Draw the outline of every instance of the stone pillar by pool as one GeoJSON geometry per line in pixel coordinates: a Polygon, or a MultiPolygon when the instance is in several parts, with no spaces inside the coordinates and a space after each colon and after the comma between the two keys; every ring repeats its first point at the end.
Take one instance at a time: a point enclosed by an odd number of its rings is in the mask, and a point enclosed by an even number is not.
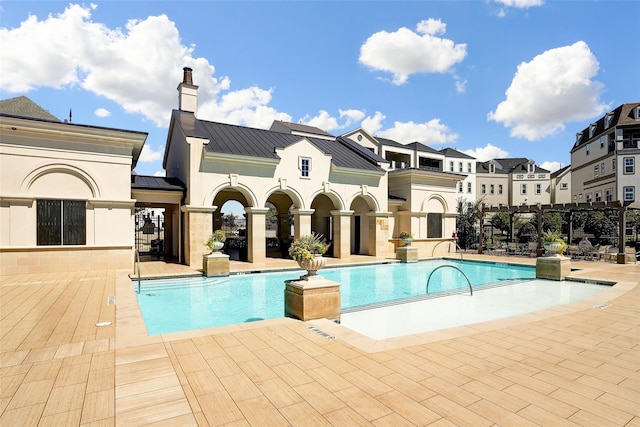
{"type": "Polygon", "coordinates": [[[208,277],[229,276],[229,255],[224,254],[220,252],[215,252],[203,256],[203,271],[205,276],[208,277]]]}
{"type": "Polygon", "coordinates": [[[418,261],[418,248],[410,246],[401,246],[396,249],[396,259],[399,259],[403,263],[409,263],[418,261]]]}
{"type": "Polygon", "coordinates": [[[556,254],[551,256],[537,257],[536,262],[536,278],[555,280],[564,280],[571,271],[570,258],[556,254]]]}
{"type": "Polygon", "coordinates": [[[285,316],[295,318],[304,321],[316,319],[326,318],[330,320],[336,320],[340,318],[341,308],[340,283],[328,280],[320,276],[316,275],[314,276],[303,276],[298,280],[289,280],[285,282],[285,316]]]}

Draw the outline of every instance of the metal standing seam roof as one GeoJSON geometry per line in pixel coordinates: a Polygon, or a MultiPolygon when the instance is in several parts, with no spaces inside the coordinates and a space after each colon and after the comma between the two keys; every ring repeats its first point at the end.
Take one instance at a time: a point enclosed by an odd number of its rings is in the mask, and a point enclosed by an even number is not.
{"type": "Polygon", "coordinates": [[[142,189],[151,190],[185,192],[186,186],[178,178],[172,177],[162,177],[131,174],[131,189],[142,189]]]}
{"type": "MultiPolygon", "coordinates": [[[[303,139],[307,140],[324,153],[332,156],[332,161],[335,166],[340,167],[384,172],[372,156],[357,152],[340,138],[336,140],[329,140],[318,138],[308,137],[260,129],[196,119],[192,113],[174,110],[174,117],[178,125],[182,127],[185,135],[209,140],[205,147],[206,152],[273,159],[280,159],[275,150],[279,148],[285,148],[303,139]]],[[[380,157],[380,161],[386,161],[380,157]]]]}

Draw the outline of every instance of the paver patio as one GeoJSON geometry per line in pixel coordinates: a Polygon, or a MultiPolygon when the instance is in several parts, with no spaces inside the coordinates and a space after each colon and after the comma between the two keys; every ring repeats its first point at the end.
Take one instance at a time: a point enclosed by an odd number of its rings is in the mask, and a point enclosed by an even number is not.
{"type": "MultiPolygon", "coordinates": [[[[640,426],[640,264],[619,265],[600,262],[572,262],[574,277],[615,281],[619,284],[581,302],[508,319],[380,341],[371,340],[325,319],[306,323],[284,318],[159,336],[147,336],[127,271],[101,271],[70,274],[29,274],[0,277],[0,425],[5,426],[215,425],[339,425],[427,425],[512,426],[547,425],[640,426]],[[337,338],[329,339],[308,329],[311,324],[337,338]],[[96,327],[100,322],[111,322],[109,326],[96,327]]],[[[176,274],[193,273],[186,267],[160,263],[144,263],[147,274],[176,274]]],[[[464,257],[530,263],[535,260],[466,255],[464,257]]],[[[246,264],[234,264],[232,268],[257,268],[246,264]]],[[[287,261],[277,261],[276,267],[290,266],[287,261]]]]}

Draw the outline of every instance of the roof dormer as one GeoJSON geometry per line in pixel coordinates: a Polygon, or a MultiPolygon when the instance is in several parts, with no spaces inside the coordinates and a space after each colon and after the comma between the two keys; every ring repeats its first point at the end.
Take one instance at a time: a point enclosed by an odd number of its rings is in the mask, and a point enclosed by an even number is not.
{"type": "Polygon", "coordinates": [[[576,135],[576,139],[575,143],[578,144],[580,144],[583,134],[583,132],[577,132],[576,135]]]}
{"type": "Polygon", "coordinates": [[[605,129],[608,129],[611,125],[613,120],[614,114],[613,112],[610,112],[605,115],[605,122],[604,120],[605,125],[605,129]]]}
{"type": "Polygon", "coordinates": [[[597,123],[592,123],[589,127],[589,138],[592,138],[595,134],[597,127],[597,123]]]}

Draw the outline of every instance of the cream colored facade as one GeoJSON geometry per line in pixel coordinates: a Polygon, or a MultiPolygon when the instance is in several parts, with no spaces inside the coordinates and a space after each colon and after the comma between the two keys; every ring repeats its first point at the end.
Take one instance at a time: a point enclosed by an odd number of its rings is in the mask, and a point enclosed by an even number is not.
{"type": "Polygon", "coordinates": [[[576,133],[576,141],[571,151],[571,184],[572,202],[577,203],[588,202],[613,201],[632,202],[638,200],[637,194],[640,189],[638,168],[640,160],[640,102],[623,104],[612,110],[580,132],[576,133]]]}
{"type": "Polygon", "coordinates": [[[10,274],[64,271],[79,271],[112,268],[131,268],[133,256],[133,229],[132,212],[135,202],[131,197],[130,175],[148,134],[141,132],[86,126],[2,114],[0,121],[0,275],[10,274]],[[38,245],[38,200],[74,200],[85,204],[85,245],[38,245]]]}
{"type": "MultiPolygon", "coordinates": [[[[208,236],[222,225],[220,207],[232,199],[244,205],[246,220],[246,260],[259,266],[268,264],[269,257],[287,255],[284,243],[280,255],[269,251],[266,229],[267,217],[275,207],[278,226],[276,238],[287,244],[296,238],[314,232],[322,234],[331,242],[331,257],[347,258],[354,254],[394,258],[400,231],[412,232],[421,258],[450,252],[455,228],[456,185],[467,176],[442,171],[442,155],[427,156],[422,161],[439,162],[440,168],[393,168],[391,162],[371,152],[365,144],[377,141],[363,130],[353,133],[353,138],[337,137],[301,125],[274,123],[276,130],[264,130],[204,121],[197,118],[198,88],[191,80],[191,69],[185,68],[184,80],[178,87],[178,109],[173,111],[168,133],[163,165],[166,170],[166,178],[131,176],[146,137],[147,133],[64,123],[52,116],[40,117],[0,112],[0,274],[120,268],[132,270],[140,227],[135,216],[136,209],[164,209],[164,245],[160,254],[196,267],[201,267],[208,236]],[[45,200],[53,202],[62,221],[75,209],[82,213],[83,227],[74,222],[74,232],[83,237],[79,244],[65,244],[66,225],[56,225],[63,237],[44,243],[39,235],[51,229],[50,223],[43,223],[45,200]],[[66,203],[75,207],[66,212],[66,203]]],[[[414,153],[413,161],[420,165],[424,153],[414,153]]]]}

